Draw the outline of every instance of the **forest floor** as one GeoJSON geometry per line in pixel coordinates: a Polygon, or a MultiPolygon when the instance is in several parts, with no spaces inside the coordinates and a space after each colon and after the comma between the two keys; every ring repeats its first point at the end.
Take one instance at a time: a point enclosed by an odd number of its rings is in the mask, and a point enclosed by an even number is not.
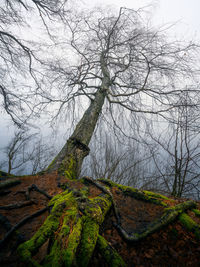
{"type": "MultiPolygon", "coordinates": [[[[194,266],[200,266],[200,242],[195,238],[194,234],[186,230],[177,219],[164,228],[154,233],[142,240],[134,243],[126,243],[112,224],[116,221],[113,210],[111,209],[100,229],[100,233],[121,256],[127,265],[139,267],[146,266],[194,266]]],[[[5,189],[0,189],[0,212],[1,218],[6,218],[12,227],[28,216],[46,207],[49,201],[46,196],[37,191],[30,189],[33,184],[41,190],[45,191],[48,195],[53,196],[63,191],[61,184],[66,183],[66,178],[59,176],[55,173],[50,174],[18,177],[21,183],[5,189]],[[20,207],[6,210],[1,207],[13,204],[18,204],[26,202],[27,206],[20,207]]],[[[159,205],[142,201],[129,196],[125,196],[119,188],[113,186],[112,193],[122,219],[122,227],[129,233],[145,228],[150,223],[161,216],[164,211],[164,207],[159,205]]],[[[48,215],[48,210],[35,218],[29,220],[10,236],[3,246],[0,247],[0,267],[6,267],[27,266],[20,262],[16,249],[20,242],[30,239],[43,223],[48,215]]],[[[108,266],[97,251],[94,251],[93,257],[90,263],[90,267],[101,266],[108,266]]],[[[103,192],[94,185],[89,185],[89,199],[99,195],[103,192]]],[[[42,260],[48,248],[48,243],[45,243],[40,250],[34,257],[38,261],[42,260]]],[[[174,206],[186,200],[184,199],[174,199],[170,198],[170,200],[162,200],[169,206],[174,206]]],[[[84,186],[80,181],[67,181],[69,187],[79,189],[84,186]]],[[[8,230],[0,221],[0,239],[4,239],[8,230]]],[[[187,212],[193,220],[200,225],[200,218],[194,215],[192,211],[187,212]]],[[[197,202],[198,208],[200,210],[200,202],[197,202]]]]}

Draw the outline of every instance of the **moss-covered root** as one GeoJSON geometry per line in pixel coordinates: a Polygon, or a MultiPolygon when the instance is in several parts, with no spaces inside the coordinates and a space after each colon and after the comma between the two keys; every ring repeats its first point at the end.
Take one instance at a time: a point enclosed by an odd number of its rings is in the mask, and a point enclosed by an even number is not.
{"type": "Polygon", "coordinates": [[[165,209],[165,211],[162,217],[156,220],[150,224],[149,225],[148,227],[138,233],[134,233],[130,235],[119,225],[116,225],[117,230],[118,229],[122,236],[126,241],[133,242],[138,241],[144,238],[162,228],[171,222],[176,219],[176,217],[185,211],[185,210],[193,208],[197,205],[196,204],[194,201],[187,201],[170,208],[165,209]]]}
{"type": "Polygon", "coordinates": [[[18,179],[7,179],[5,180],[0,182],[0,189],[3,189],[11,187],[21,183],[22,182],[18,179]]]}
{"type": "Polygon", "coordinates": [[[121,257],[112,246],[108,244],[108,243],[102,236],[98,235],[97,244],[98,251],[99,251],[110,267],[125,267],[126,265],[122,258],[121,257]]]}
{"type": "Polygon", "coordinates": [[[140,200],[156,204],[158,205],[167,206],[167,204],[162,201],[165,200],[169,200],[168,198],[160,194],[151,192],[149,191],[141,191],[135,188],[118,184],[106,179],[99,179],[97,180],[105,184],[110,187],[116,187],[120,189],[124,195],[126,195],[134,198],[140,200]]]}
{"type": "Polygon", "coordinates": [[[195,236],[199,241],[200,239],[200,226],[193,220],[192,219],[192,218],[185,213],[183,213],[179,216],[179,220],[184,227],[189,231],[193,232],[195,236]]]}
{"type": "Polygon", "coordinates": [[[193,209],[192,212],[198,217],[200,217],[200,210],[196,209],[193,209]]]}
{"type": "Polygon", "coordinates": [[[112,204],[112,202],[110,196],[106,195],[103,196],[94,198],[95,199],[90,199],[86,206],[84,211],[85,215],[83,218],[84,222],[81,241],[80,246],[80,250],[77,259],[78,266],[80,266],[84,267],[88,265],[91,258],[96,245],[97,240],[99,232],[99,227],[102,223],[104,220],[105,216],[110,208],[112,204]]]}
{"type": "Polygon", "coordinates": [[[57,266],[55,267],[64,266],[70,266],[75,265],[76,257],[76,251],[79,244],[80,243],[82,226],[82,218],[81,218],[77,216],[78,212],[73,206],[71,209],[67,211],[67,216],[64,217],[63,224],[59,231],[60,232],[56,234],[56,238],[52,246],[50,254],[46,256],[46,257],[43,263],[43,266],[57,266]]]}
{"type": "Polygon", "coordinates": [[[49,238],[53,238],[54,232],[56,232],[60,224],[60,220],[63,213],[68,207],[75,206],[76,208],[76,203],[72,193],[66,191],[56,196],[49,202],[49,206],[53,206],[51,212],[51,214],[49,215],[44,223],[31,239],[20,245],[18,249],[18,253],[20,254],[21,258],[21,260],[26,262],[30,264],[30,266],[39,266],[37,262],[36,262],[32,259],[32,255],[36,254],[39,249],[49,238]]]}
{"type": "Polygon", "coordinates": [[[30,240],[19,246],[18,251],[23,261],[27,262],[31,266],[41,266],[31,257],[37,253],[40,247],[49,239],[51,240],[49,250],[49,254],[44,259],[42,263],[43,266],[50,266],[54,267],[67,266],[87,266],[93,253],[99,232],[99,227],[104,220],[106,214],[110,208],[112,203],[111,198],[107,194],[91,199],[84,198],[83,196],[72,191],[70,192],[66,191],[52,198],[49,204],[52,208],[51,214],[47,218],[43,225],[30,240]],[[79,250],[78,257],[76,254],[78,246],[79,250]]]}
{"type": "Polygon", "coordinates": [[[77,258],[77,260],[78,266],[82,266],[83,267],[87,266],[92,256],[94,249],[96,245],[97,238],[99,233],[99,226],[96,222],[89,218],[85,217],[84,227],[83,229],[81,243],[81,247],[80,252],[77,258]]]}

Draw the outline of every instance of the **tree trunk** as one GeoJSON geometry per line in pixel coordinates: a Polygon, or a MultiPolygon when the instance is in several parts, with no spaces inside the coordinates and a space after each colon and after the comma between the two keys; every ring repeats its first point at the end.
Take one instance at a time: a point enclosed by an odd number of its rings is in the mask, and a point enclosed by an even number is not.
{"type": "Polygon", "coordinates": [[[101,113],[105,98],[110,85],[110,79],[109,72],[106,65],[104,57],[104,53],[102,53],[101,58],[101,64],[102,72],[103,76],[101,85],[95,94],[95,98],[91,102],[88,108],[85,112],[82,118],[77,125],[73,133],[66,143],[62,149],[52,162],[47,169],[48,173],[53,171],[58,170],[59,173],[64,174],[67,178],[74,179],[78,179],[80,173],[83,160],[89,153],[89,148],[88,146],[92,136],[98,119],[101,113]]]}
{"type": "MultiPolygon", "coordinates": [[[[101,86],[97,91],[94,98],[70,137],[62,149],[49,166],[44,174],[54,176],[54,171],[59,173],[56,179],[65,176],[65,183],[62,184],[63,192],[55,195],[48,204],[49,215],[41,227],[35,233],[32,238],[20,245],[17,250],[21,261],[25,262],[25,265],[38,267],[41,266],[88,266],[96,249],[109,266],[126,266],[125,262],[115,249],[106,240],[102,235],[103,229],[102,225],[108,213],[112,208],[115,219],[115,228],[126,242],[136,242],[142,239],[165,226],[180,215],[187,209],[192,209],[196,207],[195,202],[188,202],[167,210],[156,220],[138,232],[130,234],[124,229],[121,216],[117,206],[117,203],[113,194],[117,191],[117,195],[123,196],[120,200],[122,203],[127,198],[136,199],[137,201],[148,202],[154,205],[159,205],[163,210],[167,205],[164,201],[169,202],[169,199],[161,195],[150,192],[137,190],[130,187],[122,186],[103,179],[96,181],[86,177],[78,181],[78,179],[84,157],[88,155],[89,151],[88,146],[95,128],[97,121],[100,116],[110,82],[109,73],[105,63],[104,53],[101,54],[101,64],[103,77],[101,86]],[[46,243],[48,247],[44,257],[38,262],[34,256],[45,246],[46,243]]],[[[27,221],[47,210],[47,207],[23,219],[9,230],[0,244],[3,247],[14,232],[27,221]]],[[[26,197],[29,196],[30,190],[35,190],[50,199],[49,195],[35,185],[32,185],[24,192],[26,197]]],[[[19,180],[13,180],[8,184],[10,186],[19,180]]],[[[0,186],[3,188],[8,185],[3,182],[0,186]]],[[[2,222],[6,221],[5,217],[2,217],[2,222]]],[[[17,208],[24,206],[25,203],[21,204],[17,208]]],[[[193,224],[192,231],[197,226],[193,224]]],[[[8,205],[2,208],[7,209],[8,205]]],[[[43,179],[41,175],[38,179],[43,179]]]]}
{"type": "Polygon", "coordinates": [[[63,174],[68,178],[72,179],[76,179],[79,177],[83,160],[89,153],[89,149],[88,145],[90,141],[100,114],[103,106],[106,94],[106,90],[100,89],[96,92],[94,100],[92,100],[88,108],[84,114],[82,118],[76,127],[73,133],[66,143],[62,149],[47,169],[48,172],[51,172],[57,170],[62,174],[63,174]]]}

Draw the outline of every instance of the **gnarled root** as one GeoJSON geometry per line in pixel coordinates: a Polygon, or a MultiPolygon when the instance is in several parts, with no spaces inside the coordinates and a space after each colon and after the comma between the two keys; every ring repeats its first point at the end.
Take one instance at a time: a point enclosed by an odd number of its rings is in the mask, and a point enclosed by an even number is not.
{"type": "Polygon", "coordinates": [[[23,261],[27,262],[32,266],[40,266],[40,264],[33,259],[32,256],[37,253],[40,247],[49,239],[51,246],[48,255],[42,260],[42,266],[70,266],[74,265],[83,266],[87,266],[93,253],[99,233],[99,227],[102,223],[106,214],[110,208],[112,203],[110,198],[107,194],[91,199],[86,197],[83,192],[65,191],[64,192],[56,196],[50,201],[49,206],[52,207],[51,213],[47,218],[43,225],[30,240],[19,246],[18,251],[23,261]],[[79,252],[76,256],[77,248],[79,248],[79,252]]]}
{"type": "Polygon", "coordinates": [[[183,213],[179,216],[179,220],[184,227],[189,231],[194,233],[195,237],[199,240],[200,240],[200,226],[189,216],[185,213],[183,213]]]}
{"type": "Polygon", "coordinates": [[[171,222],[175,220],[177,217],[179,215],[185,211],[185,210],[190,209],[196,206],[196,203],[193,201],[186,201],[171,208],[167,208],[164,213],[162,217],[150,223],[148,227],[142,231],[141,231],[138,233],[133,233],[130,235],[118,224],[115,225],[116,227],[119,231],[123,238],[127,241],[131,242],[135,242],[140,240],[144,238],[158,230],[167,225],[171,222]]]}
{"type": "Polygon", "coordinates": [[[108,243],[102,236],[98,235],[97,246],[97,247],[99,251],[110,267],[125,267],[126,265],[122,258],[121,257],[112,246],[108,244],[108,243]]]}

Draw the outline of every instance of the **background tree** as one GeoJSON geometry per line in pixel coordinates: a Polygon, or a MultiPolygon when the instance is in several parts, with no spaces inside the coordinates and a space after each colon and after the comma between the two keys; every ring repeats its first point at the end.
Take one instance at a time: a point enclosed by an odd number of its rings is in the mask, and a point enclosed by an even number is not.
{"type": "MultiPolygon", "coordinates": [[[[48,92],[39,86],[37,93],[44,100],[40,103],[41,108],[53,103],[57,108],[55,115],[56,116],[77,99],[85,99],[89,101],[84,113],[66,143],[42,176],[37,175],[35,181],[46,179],[51,179],[55,182],[64,180],[63,184],[49,190],[51,192],[60,192],[52,198],[34,184],[25,190],[25,195],[30,195],[30,190],[35,190],[49,200],[48,206],[26,218],[11,229],[0,244],[2,247],[13,232],[26,221],[50,209],[50,214],[31,239],[19,246],[18,251],[22,261],[33,266],[39,265],[34,256],[40,249],[47,248],[41,264],[51,266],[87,266],[97,244],[98,250],[108,262],[109,266],[126,266],[118,254],[100,234],[100,227],[106,218],[106,214],[112,209],[115,217],[115,228],[123,237],[125,241],[134,243],[146,237],[177,218],[185,218],[184,210],[196,208],[196,203],[191,201],[185,202],[170,208],[173,203],[165,197],[151,192],[143,192],[105,180],[96,181],[88,177],[78,180],[84,158],[89,154],[89,144],[101,115],[108,111],[115,127],[122,133],[136,126],[138,131],[143,127],[144,135],[147,128],[145,123],[151,116],[160,114],[164,118],[169,118],[167,112],[180,105],[177,101],[182,90],[172,87],[184,77],[190,81],[196,73],[192,66],[191,53],[195,50],[196,46],[192,44],[181,47],[178,42],[171,43],[164,41],[160,32],[151,30],[147,27],[143,26],[140,13],[122,7],[118,14],[107,10],[103,13],[97,10],[89,14],[72,14],[68,21],[68,26],[71,32],[71,39],[67,44],[73,47],[74,52],[69,61],[60,61],[56,64],[50,64],[50,78],[51,86],[48,92]],[[159,204],[164,214],[159,218],[160,210],[154,216],[159,219],[154,220],[138,232],[126,230],[123,226],[118,208],[112,192],[121,195],[119,202],[123,201],[127,198],[159,204]],[[116,117],[123,109],[125,118],[130,117],[122,125],[116,124],[122,119],[116,117]],[[120,107],[117,111],[113,108],[113,104],[120,107]],[[168,209],[164,212],[162,207],[168,205],[168,209]],[[174,82],[171,87],[172,77],[174,82]],[[94,187],[101,191],[95,191],[94,187]],[[140,119],[138,124],[136,119],[140,119]]],[[[200,235],[199,226],[192,221],[192,228],[199,239],[200,235]]],[[[184,90],[193,94],[197,92],[195,88],[191,90],[184,90]]],[[[45,183],[44,187],[49,188],[49,184],[45,183]]],[[[47,81],[44,75],[44,86],[47,81]]],[[[6,183],[1,183],[2,188],[6,183]]]]}
{"type": "Polygon", "coordinates": [[[84,176],[86,175],[91,177],[102,178],[110,179],[115,182],[131,186],[138,188],[142,187],[144,183],[144,177],[148,175],[147,167],[151,160],[151,155],[143,144],[139,143],[134,140],[128,139],[125,137],[120,140],[124,142],[119,142],[118,136],[112,134],[108,134],[108,130],[106,129],[105,125],[101,125],[99,131],[95,132],[90,147],[91,150],[89,156],[85,159],[82,170],[81,175],[84,176]]]}
{"type": "Polygon", "coordinates": [[[187,93],[180,95],[179,102],[180,106],[172,112],[173,120],[172,118],[173,123],[163,126],[162,133],[158,134],[159,130],[157,130],[157,134],[148,133],[153,141],[149,147],[153,157],[154,165],[157,171],[157,185],[160,189],[165,190],[172,194],[174,196],[180,197],[183,195],[191,196],[192,195],[198,197],[199,193],[199,154],[200,145],[199,147],[198,113],[197,102],[194,102],[194,99],[191,99],[187,93]]]}
{"type": "Polygon", "coordinates": [[[50,29],[51,22],[55,22],[64,18],[65,12],[65,0],[54,1],[39,0],[41,1],[30,0],[26,1],[20,0],[1,0],[0,17],[0,77],[1,81],[0,86],[1,106],[12,119],[13,122],[19,126],[22,126],[23,122],[27,121],[31,114],[34,115],[34,105],[36,102],[36,90],[39,85],[39,72],[40,64],[44,63],[44,59],[38,53],[39,47],[41,51],[41,40],[33,40],[34,32],[40,31],[39,28],[42,25],[45,30],[51,38],[49,40],[53,43],[53,35],[50,29]],[[37,19],[37,23],[30,23],[35,16],[37,19]]]}
{"type": "Polygon", "coordinates": [[[7,166],[7,170],[8,174],[11,174],[11,172],[18,172],[18,174],[22,172],[24,167],[25,169],[25,165],[31,160],[32,155],[32,151],[28,150],[29,145],[30,147],[30,142],[33,138],[35,134],[28,135],[26,132],[22,131],[18,131],[14,133],[14,136],[7,146],[5,147],[4,152],[6,156],[6,159],[1,163],[2,167],[3,167],[7,166]]]}
{"type": "MultiPolygon", "coordinates": [[[[66,112],[69,105],[73,103],[73,108],[76,112],[76,99],[86,100],[90,102],[89,106],[71,137],[76,139],[82,144],[88,146],[97,122],[101,114],[108,115],[107,120],[111,124],[110,118],[113,122],[113,126],[121,132],[135,127],[138,131],[145,128],[145,121],[158,114],[164,118],[167,118],[167,112],[179,105],[178,101],[180,93],[186,91],[193,95],[198,91],[194,84],[189,90],[186,87],[180,88],[180,79],[187,79],[188,83],[192,83],[194,77],[198,74],[198,70],[194,64],[193,66],[195,54],[198,48],[194,43],[184,45],[180,42],[167,42],[167,38],[164,37],[163,30],[155,31],[142,23],[142,14],[133,10],[121,8],[118,14],[110,10],[103,11],[99,9],[94,10],[88,13],[81,13],[72,14],[68,19],[68,26],[71,32],[71,41],[63,40],[62,47],[72,47],[74,57],[69,59],[63,57],[57,64],[52,63],[49,70],[53,79],[49,79],[52,88],[48,91],[43,91],[43,104],[46,106],[56,102],[57,110],[55,117],[66,112]],[[125,119],[123,125],[118,124],[123,115],[125,119]],[[57,94],[53,88],[59,88],[57,94]],[[175,86],[177,83],[179,87],[175,86]]],[[[50,169],[55,170],[65,162],[69,161],[64,159],[67,149],[67,143],[61,152],[52,164],[50,169]]],[[[76,176],[79,176],[81,163],[83,159],[78,164],[76,176]]]]}
{"type": "Polygon", "coordinates": [[[56,153],[56,149],[54,145],[48,146],[42,139],[39,133],[31,133],[27,131],[20,130],[16,130],[13,137],[5,148],[3,149],[5,157],[0,163],[1,169],[7,171],[8,174],[15,174],[19,175],[30,174],[35,174],[40,171],[44,170],[49,164],[51,159],[56,153]]]}

